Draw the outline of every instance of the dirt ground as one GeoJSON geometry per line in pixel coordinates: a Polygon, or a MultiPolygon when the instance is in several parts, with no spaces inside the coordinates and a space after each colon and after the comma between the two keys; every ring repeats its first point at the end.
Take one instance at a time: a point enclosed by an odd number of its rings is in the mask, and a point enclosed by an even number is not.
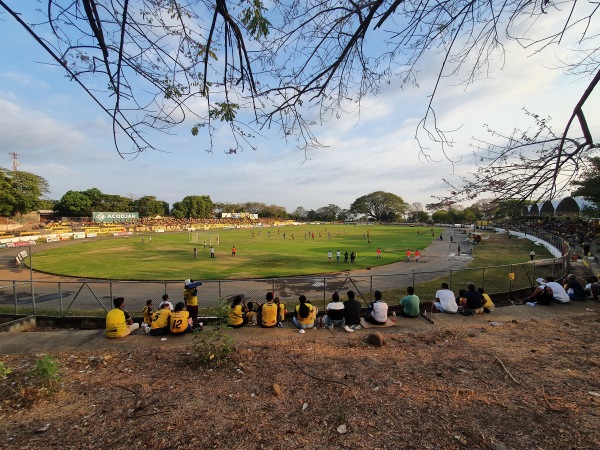
{"type": "Polygon", "coordinates": [[[325,330],[309,331],[302,337],[277,342],[263,337],[237,343],[238,348],[228,363],[209,369],[193,364],[191,338],[163,348],[148,347],[54,354],[62,377],[53,383],[30,372],[40,355],[9,355],[0,357],[5,369],[12,369],[0,383],[0,449],[61,448],[65,449],[178,448],[256,449],[429,449],[477,448],[508,449],[600,449],[600,383],[598,331],[600,312],[565,318],[506,322],[501,324],[465,322],[463,327],[422,332],[385,332],[382,348],[365,343],[370,330],[351,333],[325,330]]]}

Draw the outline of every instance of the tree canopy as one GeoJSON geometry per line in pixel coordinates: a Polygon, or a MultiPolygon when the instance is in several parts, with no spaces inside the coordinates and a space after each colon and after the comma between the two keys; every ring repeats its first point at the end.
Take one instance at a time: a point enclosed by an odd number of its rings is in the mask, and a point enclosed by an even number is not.
{"type": "Polygon", "coordinates": [[[589,165],[582,175],[580,179],[573,182],[573,184],[576,188],[571,195],[574,196],[581,196],[595,204],[597,209],[600,209],[600,157],[589,158],[589,165]]]}
{"type": "Polygon", "coordinates": [[[490,142],[481,141],[476,151],[482,165],[473,178],[465,178],[462,185],[454,186],[452,199],[471,199],[486,191],[502,198],[551,196],[583,168],[584,157],[598,146],[587,122],[583,107],[600,80],[595,1],[555,3],[548,0],[473,0],[441,2],[437,0],[361,0],[281,1],[241,0],[233,3],[226,0],[81,0],[70,2],[42,0],[46,7],[33,11],[27,2],[0,0],[0,7],[16,20],[112,119],[114,140],[119,152],[136,154],[155,147],[147,135],[148,128],[167,132],[184,125],[212,151],[217,135],[223,152],[232,153],[255,146],[252,138],[263,129],[272,128],[301,149],[319,145],[313,128],[348,111],[359,111],[366,96],[379,94],[382,84],[419,85],[423,69],[435,74],[435,81],[422,107],[415,135],[421,154],[427,161],[432,144],[447,152],[453,141],[449,134],[439,128],[435,112],[437,100],[448,77],[455,83],[469,84],[487,76],[510,55],[504,47],[511,40],[534,53],[568,47],[570,58],[556,63],[581,78],[590,77],[589,87],[575,104],[568,106],[572,117],[554,133],[546,119],[536,115],[537,129],[498,133],[490,142]],[[226,144],[220,129],[231,132],[226,144]]]}
{"type": "Polygon", "coordinates": [[[377,221],[392,221],[397,220],[403,216],[410,206],[400,197],[392,193],[381,191],[377,191],[370,194],[359,197],[350,206],[349,212],[353,213],[364,214],[370,218],[377,221]]]}
{"type": "Polygon", "coordinates": [[[20,171],[8,171],[0,167],[0,214],[8,216],[18,214],[25,214],[37,209],[41,201],[43,196],[49,192],[49,186],[47,180],[40,176],[28,172],[20,171]]]}

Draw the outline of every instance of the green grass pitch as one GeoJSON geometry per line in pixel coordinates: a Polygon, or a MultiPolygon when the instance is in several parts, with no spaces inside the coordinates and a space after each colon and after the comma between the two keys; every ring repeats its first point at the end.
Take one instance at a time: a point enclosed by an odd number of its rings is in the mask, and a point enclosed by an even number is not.
{"type": "MultiPolygon", "coordinates": [[[[233,229],[213,229],[220,237],[220,245],[215,246],[216,258],[210,258],[209,246],[189,243],[188,232],[146,233],[144,238],[140,235],[96,240],[92,238],[72,245],[58,246],[52,243],[42,244],[45,248],[35,253],[33,260],[34,269],[55,274],[81,277],[126,280],[180,280],[187,278],[207,280],[224,279],[264,278],[327,273],[359,268],[372,267],[403,260],[407,249],[422,251],[433,240],[432,228],[418,227],[388,226],[332,225],[318,224],[276,227],[233,229]],[[354,264],[344,264],[345,251],[358,253],[354,264]],[[333,252],[333,264],[328,263],[327,252],[333,252]],[[336,263],[336,251],[341,251],[341,264],[336,263]],[[381,247],[381,259],[376,259],[376,250],[381,247]],[[237,250],[235,258],[230,255],[233,245],[237,250]],[[198,257],[194,260],[193,247],[197,247],[198,257]]],[[[440,229],[434,228],[435,237],[439,236],[440,229]]]]}

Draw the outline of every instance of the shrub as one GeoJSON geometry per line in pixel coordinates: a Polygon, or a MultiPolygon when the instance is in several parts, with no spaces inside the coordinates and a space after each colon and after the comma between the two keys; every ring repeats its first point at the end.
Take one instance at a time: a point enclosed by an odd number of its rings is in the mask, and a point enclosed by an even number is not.
{"type": "Polygon", "coordinates": [[[235,341],[232,337],[228,335],[219,327],[210,331],[204,331],[194,335],[192,347],[192,362],[205,367],[217,367],[228,361],[229,355],[237,350],[235,341]]]}

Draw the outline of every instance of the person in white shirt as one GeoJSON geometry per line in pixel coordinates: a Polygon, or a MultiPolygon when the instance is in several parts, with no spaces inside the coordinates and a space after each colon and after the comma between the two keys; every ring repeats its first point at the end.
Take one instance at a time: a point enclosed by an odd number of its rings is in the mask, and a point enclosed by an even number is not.
{"type": "Polygon", "coordinates": [[[382,299],[382,294],[379,290],[374,292],[375,301],[369,304],[368,309],[368,316],[365,321],[378,325],[384,325],[387,321],[387,317],[388,305],[382,299]]]}
{"type": "Polygon", "coordinates": [[[442,283],[441,289],[436,292],[435,296],[435,300],[432,304],[432,312],[438,312],[453,314],[457,313],[458,309],[458,305],[456,302],[454,293],[449,288],[448,283],[442,283]]]}
{"type": "MultiPolygon", "coordinates": [[[[547,276],[545,280],[545,285],[549,286],[552,289],[553,299],[555,303],[570,303],[570,298],[562,285],[556,282],[553,277],[547,276]]],[[[544,286],[539,286],[542,287],[544,286]]]]}

